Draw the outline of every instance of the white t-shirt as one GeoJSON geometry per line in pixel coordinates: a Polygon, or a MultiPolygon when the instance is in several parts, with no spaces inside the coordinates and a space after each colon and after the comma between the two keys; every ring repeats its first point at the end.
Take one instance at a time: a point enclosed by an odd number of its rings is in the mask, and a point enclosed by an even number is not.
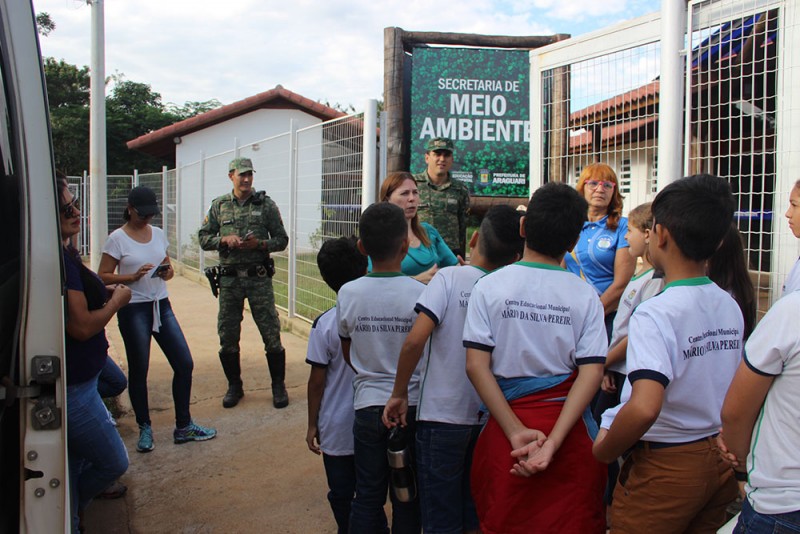
{"type": "Polygon", "coordinates": [[[463,425],[474,425],[482,423],[478,415],[480,398],[466,375],[466,350],[461,343],[469,298],[475,282],[487,272],[474,266],[450,267],[439,270],[426,287],[419,299],[415,309],[431,318],[436,325],[429,342],[427,353],[421,361],[420,394],[416,420],[430,421],[463,425]]]}
{"type": "MultiPolygon", "coordinates": [[[[350,359],[357,374],[354,380],[354,410],[372,406],[384,406],[390,397],[393,388],[401,347],[416,318],[414,306],[425,285],[414,279],[400,273],[372,273],[343,285],[338,294],[336,309],[339,337],[351,340],[350,359]]],[[[417,406],[419,394],[419,365],[409,384],[409,406],[417,406]]]]}
{"type": "Polygon", "coordinates": [[[800,289],[800,259],[797,260],[793,266],[784,283],[783,287],[783,291],[782,295],[786,295],[799,289],[800,289]]]}
{"type": "Polygon", "coordinates": [[[601,428],[609,428],[616,414],[631,397],[631,383],[639,379],[650,379],[661,383],[665,388],[662,408],[658,418],[641,439],[648,441],[678,443],[700,439],[716,434],[721,424],[720,411],[726,393],[743,353],[743,317],[733,297],[705,277],[680,280],[666,285],[662,293],[640,304],[630,319],[627,355],[628,378],[623,387],[620,405],[603,412],[601,428]]]}
{"type": "Polygon", "coordinates": [[[602,305],[596,292],[589,284],[562,268],[538,263],[518,262],[495,271],[483,277],[475,284],[469,303],[463,338],[464,347],[492,352],[491,367],[494,376],[504,378],[545,377],[572,373],[579,365],[589,363],[604,363],[608,347],[602,305]]]}
{"type": "MultiPolygon", "coordinates": [[[[161,228],[151,226],[152,234],[149,243],[141,243],[132,239],[121,227],[110,234],[103,249],[103,253],[108,255],[118,261],[118,273],[122,275],[133,274],[143,265],[149,263],[156,267],[164,261],[168,253],[169,243],[161,228]]],[[[169,297],[165,281],[160,277],[152,278],[152,270],[135,282],[127,283],[132,292],[131,303],[136,303],[157,301],[169,297]]]]}
{"type": "Polygon", "coordinates": [[[319,434],[320,448],[325,454],[337,456],[353,455],[354,442],[352,430],[354,417],[353,404],[353,379],[356,375],[343,359],[340,340],[336,323],[336,311],[332,308],[316,318],[309,335],[306,362],[316,367],[326,368],[325,386],[317,422],[319,434]]]}
{"type": "MultiPolygon", "coordinates": [[[[609,346],[609,351],[618,345],[628,334],[628,328],[630,317],[637,306],[645,300],[659,293],[663,287],[663,276],[654,278],[655,270],[651,269],[633,277],[623,292],[613,324],[612,337],[609,346]]],[[[626,368],[625,359],[611,365],[607,369],[626,375],[626,368]]]]}
{"type": "Polygon", "coordinates": [[[800,510],[800,337],[797,326],[797,318],[800,307],[800,292],[794,291],[777,301],[760,322],[748,340],[745,349],[745,359],[749,368],[758,374],[775,376],[753,429],[750,453],[747,458],[748,481],[745,490],[750,503],[757,512],[765,514],[781,514],[800,510]]]}

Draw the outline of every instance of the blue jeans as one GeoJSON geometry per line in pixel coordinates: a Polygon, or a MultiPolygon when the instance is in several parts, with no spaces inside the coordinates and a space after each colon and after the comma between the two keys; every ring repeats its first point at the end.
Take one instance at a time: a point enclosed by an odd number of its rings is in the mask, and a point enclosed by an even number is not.
{"type": "Polygon", "coordinates": [[[756,512],[749,503],[748,499],[743,499],[741,514],[734,531],[737,534],[783,534],[800,533],[800,509],[796,511],[782,514],[767,515],[756,512]]]}
{"type": "Polygon", "coordinates": [[[127,388],[128,382],[124,373],[114,361],[112,358],[108,357],[104,366],[100,372],[98,380],[98,392],[102,398],[106,398],[115,397],[119,395],[127,388]]]}
{"type": "Polygon", "coordinates": [[[464,531],[476,530],[480,527],[474,503],[471,496],[470,477],[473,451],[482,426],[478,425],[461,425],[435,422],[419,421],[417,425],[416,441],[417,469],[419,481],[421,515],[423,531],[427,534],[460,534],[464,531]]]}
{"type": "Polygon", "coordinates": [[[67,437],[73,531],[77,532],[78,518],[77,511],[84,509],[93,498],[121,476],[128,469],[128,456],[124,445],[97,390],[97,376],[89,381],[67,386],[67,437]]]}
{"type": "MultiPolygon", "coordinates": [[[[349,520],[351,505],[356,490],[356,476],[354,455],[336,456],[323,453],[323,459],[329,490],[327,496],[337,524],[339,534],[347,534],[349,530],[349,520]]],[[[384,526],[386,521],[384,516],[384,526]]]]}
{"type": "Polygon", "coordinates": [[[152,332],[153,318],[153,302],[127,304],[117,312],[120,332],[124,342],[129,368],[129,394],[138,425],[150,424],[147,381],[150,358],[151,336],[158,343],[173,370],[172,392],[175,408],[176,428],[183,428],[191,422],[190,408],[193,362],[189,348],[178,322],[172,310],[169,299],[164,298],[159,303],[161,324],[159,333],[152,332]]]}
{"type": "MultiPolygon", "coordinates": [[[[386,501],[386,495],[389,488],[390,472],[387,456],[388,437],[389,431],[381,421],[383,406],[375,406],[356,410],[353,430],[356,474],[356,494],[351,507],[350,524],[350,532],[354,534],[369,534],[388,533],[383,507],[386,501]]],[[[398,502],[390,491],[392,506],[392,534],[420,533],[419,497],[408,503],[398,502]]],[[[412,466],[413,462],[415,407],[409,407],[407,419],[411,436],[409,446],[412,450],[412,466]]]]}

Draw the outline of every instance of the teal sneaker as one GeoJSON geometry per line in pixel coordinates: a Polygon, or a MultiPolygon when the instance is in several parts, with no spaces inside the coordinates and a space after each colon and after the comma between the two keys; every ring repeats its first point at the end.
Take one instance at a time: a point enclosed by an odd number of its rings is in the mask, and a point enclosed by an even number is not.
{"type": "Polygon", "coordinates": [[[154,444],[151,425],[150,427],[149,423],[144,425],[139,425],[140,434],[136,449],[139,452],[144,453],[152,451],[154,448],[154,444]]]}
{"type": "Polygon", "coordinates": [[[176,428],[173,433],[174,439],[174,443],[179,444],[186,443],[192,441],[204,441],[212,439],[216,436],[216,429],[204,427],[196,424],[192,421],[189,425],[183,428],[176,428]]]}

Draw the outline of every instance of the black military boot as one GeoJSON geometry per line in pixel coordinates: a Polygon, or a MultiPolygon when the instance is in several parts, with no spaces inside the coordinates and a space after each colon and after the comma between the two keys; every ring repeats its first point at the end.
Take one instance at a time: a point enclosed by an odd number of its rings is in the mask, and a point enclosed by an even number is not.
{"type": "Polygon", "coordinates": [[[283,408],[288,406],[289,400],[287,391],[285,387],[285,349],[278,352],[267,352],[266,356],[271,377],[272,382],[273,404],[275,408],[283,408]]]}
{"type": "Polygon", "coordinates": [[[224,408],[230,408],[236,406],[244,395],[241,378],[240,355],[238,351],[234,353],[220,353],[219,356],[223,369],[225,375],[228,381],[228,389],[223,399],[222,403],[224,408]]]}

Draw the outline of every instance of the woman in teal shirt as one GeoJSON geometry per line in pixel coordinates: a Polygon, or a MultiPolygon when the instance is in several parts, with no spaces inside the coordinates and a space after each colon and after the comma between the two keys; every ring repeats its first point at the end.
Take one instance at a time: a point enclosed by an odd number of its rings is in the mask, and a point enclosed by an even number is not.
{"type": "Polygon", "coordinates": [[[427,223],[419,223],[417,212],[419,205],[419,191],[412,175],[407,172],[396,172],[388,175],[381,186],[380,195],[381,201],[390,202],[398,206],[404,210],[408,227],[408,235],[409,247],[408,252],[401,265],[402,272],[422,282],[427,284],[439,268],[459,264],[458,260],[446,244],[436,229],[427,223]]]}

